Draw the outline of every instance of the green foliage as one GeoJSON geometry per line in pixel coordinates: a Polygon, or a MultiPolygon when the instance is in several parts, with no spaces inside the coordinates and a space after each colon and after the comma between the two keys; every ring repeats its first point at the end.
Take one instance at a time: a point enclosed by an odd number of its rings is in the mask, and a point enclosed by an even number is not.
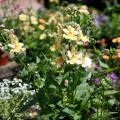
{"type": "Polygon", "coordinates": [[[105,47],[100,46],[99,48],[96,47],[94,38],[101,38],[104,36],[110,39],[119,36],[119,18],[118,13],[112,13],[107,22],[100,24],[99,28],[96,31],[93,21],[93,17],[87,10],[86,6],[76,5],[72,4],[65,7],[64,6],[60,7],[58,6],[50,10],[46,10],[42,12],[36,14],[29,10],[26,12],[21,13],[17,16],[12,18],[8,16],[5,18],[0,20],[6,27],[0,27],[0,42],[2,47],[0,49],[9,53],[10,53],[10,61],[15,60],[19,65],[21,69],[17,76],[30,86],[35,92],[33,95],[24,96],[15,96],[9,100],[0,100],[0,106],[4,105],[0,110],[0,117],[7,119],[22,119],[25,117],[21,115],[29,108],[33,105],[39,104],[39,114],[36,119],[41,120],[62,120],[66,119],[71,120],[98,120],[115,119],[120,117],[119,112],[120,103],[119,82],[119,69],[120,62],[111,58],[115,53],[115,49],[110,46],[110,49],[106,50],[105,47]],[[108,59],[103,59],[103,55],[105,50],[107,51],[108,59]],[[14,33],[12,30],[9,29],[14,29],[14,33]],[[23,99],[18,99],[21,97],[23,99]]]}
{"type": "Polygon", "coordinates": [[[20,100],[21,96],[15,96],[11,99],[5,100],[4,99],[0,99],[0,118],[3,120],[10,120],[14,119],[19,120],[23,120],[24,115],[22,112],[22,114],[18,112],[20,102],[19,98],[20,100]]]}

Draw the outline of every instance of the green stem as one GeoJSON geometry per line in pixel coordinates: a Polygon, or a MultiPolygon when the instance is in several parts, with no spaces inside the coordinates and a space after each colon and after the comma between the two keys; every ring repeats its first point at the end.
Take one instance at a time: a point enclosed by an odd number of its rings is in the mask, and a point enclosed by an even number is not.
{"type": "Polygon", "coordinates": [[[99,119],[99,113],[98,115],[99,110],[98,112],[98,106],[97,108],[97,120],[99,119]]]}

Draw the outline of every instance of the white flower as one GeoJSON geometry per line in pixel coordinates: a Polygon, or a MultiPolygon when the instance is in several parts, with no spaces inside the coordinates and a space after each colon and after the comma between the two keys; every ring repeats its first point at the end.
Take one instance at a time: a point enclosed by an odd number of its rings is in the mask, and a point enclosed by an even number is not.
{"type": "Polygon", "coordinates": [[[92,64],[92,62],[91,58],[90,58],[87,56],[85,56],[82,61],[82,67],[87,68],[91,68],[92,64]]]}

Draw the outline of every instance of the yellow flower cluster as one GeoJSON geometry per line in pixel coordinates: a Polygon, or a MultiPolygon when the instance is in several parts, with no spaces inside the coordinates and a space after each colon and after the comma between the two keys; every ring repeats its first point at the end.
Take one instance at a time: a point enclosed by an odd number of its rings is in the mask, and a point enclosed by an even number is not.
{"type": "Polygon", "coordinates": [[[23,22],[30,22],[31,24],[36,25],[38,24],[38,20],[36,16],[32,15],[29,15],[22,13],[19,15],[19,20],[23,22]]]}
{"type": "Polygon", "coordinates": [[[76,26],[75,28],[74,23],[72,27],[72,25],[70,25],[63,29],[64,35],[63,33],[63,37],[72,41],[74,41],[78,44],[82,44],[86,42],[89,42],[89,37],[88,36],[84,36],[81,29],[80,28],[79,26],[76,30],[76,26]]]}
{"type": "Polygon", "coordinates": [[[32,32],[36,29],[35,28],[34,26],[38,25],[38,18],[37,18],[35,13],[33,12],[29,12],[31,11],[27,12],[26,12],[19,14],[18,19],[21,23],[20,22],[20,27],[19,25],[21,32],[21,34],[24,35],[26,31],[28,32],[32,32]]]}
{"type": "Polygon", "coordinates": [[[11,48],[10,52],[16,53],[20,53],[25,51],[27,49],[24,48],[24,44],[18,41],[15,41],[10,44],[7,45],[11,48]]]}
{"type": "Polygon", "coordinates": [[[88,55],[84,55],[83,52],[79,52],[74,48],[70,51],[69,49],[67,52],[67,56],[68,58],[66,62],[70,64],[76,64],[80,65],[85,68],[91,68],[92,64],[92,61],[89,56],[88,58],[88,55]]]}
{"type": "Polygon", "coordinates": [[[19,41],[16,35],[12,33],[9,33],[9,38],[11,41],[10,45],[9,43],[8,46],[9,47],[11,48],[10,52],[15,53],[21,53],[25,51],[26,49],[24,46],[24,44],[20,42],[19,41]]]}

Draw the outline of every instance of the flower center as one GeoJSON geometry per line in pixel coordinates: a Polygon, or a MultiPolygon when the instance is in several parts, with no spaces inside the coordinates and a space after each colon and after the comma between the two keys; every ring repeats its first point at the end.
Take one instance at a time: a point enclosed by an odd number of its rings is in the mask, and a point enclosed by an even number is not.
{"type": "Polygon", "coordinates": [[[15,46],[16,49],[20,49],[20,47],[19,43],[16,43],[15,46]]]}
{"type": "Polygon", "coordinates": [[[69,36],[73,36],[74,35],[73,32],[69,32],[68,35],[69,36]]]}

